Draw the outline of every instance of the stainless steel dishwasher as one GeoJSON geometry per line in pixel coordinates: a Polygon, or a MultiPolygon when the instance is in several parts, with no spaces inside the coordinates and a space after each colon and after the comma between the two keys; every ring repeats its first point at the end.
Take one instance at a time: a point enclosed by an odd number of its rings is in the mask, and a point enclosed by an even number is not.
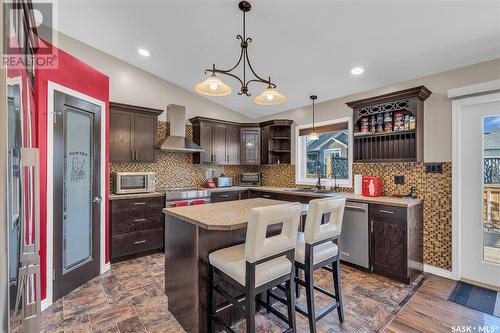
{"type": "Polygon", "coordinates": [[[340,258],[341,260],[369,269],[369,237],[368,204],[352,202],[346,202],[342,227],[341,234],[339,238],[340,258]]]}

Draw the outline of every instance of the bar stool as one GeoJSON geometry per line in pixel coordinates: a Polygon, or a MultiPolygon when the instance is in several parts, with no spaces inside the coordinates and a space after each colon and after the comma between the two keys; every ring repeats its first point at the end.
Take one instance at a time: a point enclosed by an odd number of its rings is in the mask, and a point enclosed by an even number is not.
{"type": "MultiPolygon", "coordinates": [[[[307,317],[309,322],[310,332],[316,333],[316,323],[333,310],[337,309],[340,323],[344,321],[343,307],[340,284],[340,275],[339,252],[338,246],[333,241],[340,235],[342,224],[346,199],[345,197],[335,197],[331,198],[318,199],[309,201],[309,208],[303,233],[299,231],[295,255],[295,267],[304,271],[305,280],[302,280],[297,273],[295,279],[296,284],[305,287],[306,291],[307,311],[298,305],[296,305],[296,311],[307,317]],[[324,268],[333,273],[334,294],[330,291],[318,286],[314,285],[313,276],[314,271],[320,268],[324,268]],[[322,293],[336,300],[331,303],[316,316],[314,304],[314,290],[322,293]],[[328,223],[322,224],[323,217],[329,218],[328,223]],[[331,268],[327,266],[331,264],[331,268]]],[[[267,296],[280,300],[270,289],[267,296]]]]}
{"type": "Polygon", "coordinates": [[[216,251],[209,254],[209,313],[209,332],[215,332],[216,325],[222,326],[226,332],[234,332],[229,325],[223,322],[217,315],[218,310],[215,303],[214,290],[232,305],[245,312],[246,325],[248,333],[255,332],[256,301],[288,324],[288,332],[296,332],[294,304],[295,299],[294,276],[294,255],[297,239],[301,205],[297,203],[290,204],[276,205],[252,209],[249,218],[245,243],[216,251]],[[259,299],[256,300],[256,296],[272,287],[286,283],[286,300],[288,317],[259,299]],[[234,285],[243,295],[233,297],[214,283],[216,273],[221,279],[234,285]],[[281,231],[278,235],[267,237],[268,226],[281,224],[281,231]]]}

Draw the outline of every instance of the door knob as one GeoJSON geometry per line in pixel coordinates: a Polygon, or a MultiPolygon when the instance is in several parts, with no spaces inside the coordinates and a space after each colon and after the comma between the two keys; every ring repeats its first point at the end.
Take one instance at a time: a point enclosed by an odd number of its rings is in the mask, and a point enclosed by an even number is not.
{"type": "Polygon", "coordinates": [[[100,203],[102,200],[103,199],[99,196],[95,197],[94,197],[92,201],[94,203],[100,203]]]}

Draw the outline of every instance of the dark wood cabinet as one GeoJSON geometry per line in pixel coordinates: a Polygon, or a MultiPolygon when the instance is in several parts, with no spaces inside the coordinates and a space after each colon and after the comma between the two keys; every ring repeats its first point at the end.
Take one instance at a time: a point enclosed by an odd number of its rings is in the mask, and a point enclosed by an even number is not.
{"type": "Polygon", "coordinates": [[[346,103],[349,107],[353,108],[354,140],[353,152],[354,152],[354,162],[422,162],[424,149],[423,143],[424,125],[424,101],[430,96],[431,92],[423,86],[413,88],[346,103]]]}
{"type": "Polygon", "coordinates": [[[110,102],[109,146],[110,152],[110,162],[155,162],[155,153],[157,136],[157,118],[163,111],[161,110],[110,102]]]}
{"type": "Polygon", "coordinates": [[[212,192],[210,201],[213,203],[231,201],[247,199],[249,198],[248,190],[232,190],[230,191],[220,191],[212,192]]]}
{"type": "Polygon", "coordinates": [[[241,148],[240,163],[243,165],[260,165],[260,127],[243,127],[240,129],[241,133],[241,148]]]}
{"type": "Polygon", "coordinates": [[[235,126],[226,126],[226,164],[231,165],[236,165],[240,164],[240,128],[235,126]]]}
{"type": "Polygon", "coordinates": [[[189,119],[193,125],[193,141],[205,149],[205,152],[195,153],[193,157],[193,163],[198,164],[237,165],[240,163],[240,137],[238,124],[199,117],[189,119]]]}
{"type": "Polygon", "coordinates": [[[292,137],[291,128],[293,121],[289,120],[279,119],[260,123],[261,131],[261,156],[260,160],[261,164],[291,164],[291,149],[292,151],[291,141],[292,137]]]}
{"type": "Polygon", "coordinates": [[[111,259],[117,259],[126,256],[139,254],[142,252],[163,248],[164,244],[163,240],[164,234],[164,219],[162,211],[165,205],[164,197],[142,197],[134,199],[124,199],[110,200],[110,239],[111,259]]]}
{"type": "Polygon", "coordinates": [[[413,206],[408,208],[382,205],[370,204],[370,236],[371,267],[373,272],[379,274],[391,277],[406,283],[410,283],[423,271],[423,248],[422,205],[413,206]]]}

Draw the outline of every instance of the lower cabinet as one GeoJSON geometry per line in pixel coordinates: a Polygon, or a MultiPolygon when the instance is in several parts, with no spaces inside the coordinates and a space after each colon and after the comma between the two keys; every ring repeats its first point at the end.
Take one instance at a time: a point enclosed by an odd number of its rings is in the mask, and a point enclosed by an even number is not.
{"type": "Polygon", "coordinates": [[[391,277],[406,283],[411,283],[423,270],[423,226],[422,205],[413,206],[408,208],[373,204],[369,207],[370,213],[370,221],[371,267],[373,272],[379,274],[391,277]]]}
{"type": "Polygon", "coordinates": [[[239,190],[237,191],[222,191],[212,192],[211,195],[211,203],[240,200],[244,199],[248,199],[248,190],[239,190]]]}
{"type": "Polygon", "coordinates": [[[164,247],[164,218],[163,220],[164,197],[151,197],[147,198],[110,200],[110,239],[111,259],[116,259],[125,256],[134,255],[164,247]]]}

